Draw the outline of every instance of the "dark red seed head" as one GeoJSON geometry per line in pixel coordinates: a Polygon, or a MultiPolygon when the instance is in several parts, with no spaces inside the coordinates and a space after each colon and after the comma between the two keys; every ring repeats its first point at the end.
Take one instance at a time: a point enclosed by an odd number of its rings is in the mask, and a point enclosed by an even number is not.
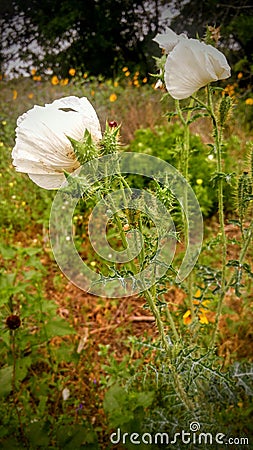
{"type": "Polygon", "coordinates": [[[116,128],[118,125],[116,121],[110,121],[108,124],[110,128],[116,128]]]}
{"type": "Polygon", "coordinates": [[[7,327],[11,330],[15,330],[20,327],[21,323],[20,317],[16,315],[11,315],[7,317],[6,322],[7,327]]]}

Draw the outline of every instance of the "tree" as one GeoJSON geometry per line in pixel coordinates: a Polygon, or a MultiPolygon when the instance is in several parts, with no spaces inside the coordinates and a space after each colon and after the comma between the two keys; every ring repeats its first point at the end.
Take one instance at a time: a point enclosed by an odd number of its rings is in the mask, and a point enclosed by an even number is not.
{"type": "MultiPolygon", "coordinates": [[[[79,68],[92,74],[97,75],[101,73],[106,76],[112,76],[119,66],[130,63],[134,66],[138,65],[144,73],[154,69],[154,62],[151,54],[157,51],[157,46],[151,41],[158,30],[159,15],[162,2],[158,0],[147,1],[141,0],[42,0],[14,0],[9,8],[7,3],[1,20],[4,26],[5,47],[11,48],[12,41],[16,39],[22,49],[19,53],[23,60],[32,61],[43,70],[50,65],[64,77],[70,67],[79,68]],[[37,47],[32,43],[37,42],[37,47]]],[[[10,51],[9,56],[13,57],[10,51]]]]}

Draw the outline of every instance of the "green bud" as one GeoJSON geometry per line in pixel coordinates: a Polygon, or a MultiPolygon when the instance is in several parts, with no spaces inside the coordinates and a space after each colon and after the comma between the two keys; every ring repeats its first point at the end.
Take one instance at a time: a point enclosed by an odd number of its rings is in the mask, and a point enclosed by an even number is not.
{"type": "Polygon", "coordinates": [[[92,139],[90,132],[86,129],[82,141],[78,141],[71,137],[67,136],[67,137],[71,143],[77,159],[80,164],[81,165],[90,160],[98,156],[98,150],[95,144],[92,139]]]}
{"type": "Polygon", "coordinates": [[[228,117],[233,104],[232,98],[230,96],[226,96],[224,95],[220,103],[219,110],[219,121],[221,126],[223,127],[225,124],[228,117]]]}

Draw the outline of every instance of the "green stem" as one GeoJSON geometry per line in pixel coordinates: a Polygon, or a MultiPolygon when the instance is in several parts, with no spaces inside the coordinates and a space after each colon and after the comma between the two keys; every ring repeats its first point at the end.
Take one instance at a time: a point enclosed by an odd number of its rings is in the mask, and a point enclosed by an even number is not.
{"type": "MultiPolygon", "coordinates": [[[[183,150],[181,158],[181,168],[182,174],[187,182],[189,179],[189,166],[190,144],[190,132],[189,125],[191,117],[191,108],[193,107],[194,99],[190,99],[189,109],[185,118],[180,107],[180,103],[179,100],[175,100],[176,110],[179,117],[183,126],[184,132],[184,137],[182,149],[183,150]]],[[[185,211],[182,212],[183,223],[184,225],[185,245],[187,250],[189,243],[189,234],[188,211],[188,205],[187,190],[185,190],[184,195],[184,201],[185,211]]],[[[195,313],[193,301],[193,282],[192,273],[190,273],[187,279],[188,299],[191,312],[192,321],[193,319],[194,321],[195,313]]]]}
{"type": "MultiPolygon", "coordinates": [[[[218,177],[218,205],[219,221],[221,233],[221,237],[222,253],[221,259],[222,267],[221,273],[220,294],[217,307],[214,332],[212,339],[212,345],[214,347],[218,331],[219,321],[221,315],[224,297],[225,297],[226,277],[226,266],[227,244],[226,236],[225,232],[224,213],[223,190],[223,179],[218,177]]],[[[220,173],[222,172],[222,126],[218,127],[218,122],[215,115],[213,107],[212,98],[212,93],[209,85],[208,87],[208,109],[210,113],[212,119],[215,142],[215,147],[217,155],[217,172],[220,173]]]]}
{"type": "Polygon", "coordinates": [[[22,423],[20,410],[18,406],[18,402],[19,402],[17,394],[16,385],[16,367],[17,363],[16,346],[15,334],[15,330],[10,330],[10,336],[12,355],[13,361],[12,382],[12,394],[14,406],[16,411],[19,425],[19,429],[22,441],[23,441],[25,448],[29,448],[28,445],[26,437],[23,429],[23,425],[22,423]]]}

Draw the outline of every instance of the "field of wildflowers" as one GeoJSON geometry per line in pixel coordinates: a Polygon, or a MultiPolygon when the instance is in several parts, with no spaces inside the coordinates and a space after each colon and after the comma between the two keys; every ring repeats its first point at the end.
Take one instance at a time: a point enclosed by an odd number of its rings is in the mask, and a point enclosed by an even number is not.
{"type": "Polygon", "coordinates": [[[230,77],[230,69],[224,55],[205,43],[178,36],[169,29],[166,35],[158,35],[157,42],[166,51],[158,62],[160,73],[156,76],[129,70],[126,64],[115,79],[95,78],[70,66],[68,78],[61,79],[51,68],[43,75],[35,68],[31,68],[30,77],[10,80],[2,76],[0,81],[1,111],[0,135],[1,161],[1,288],[0,449],[82,449],[183,448],[223,448],[227,444],[236,449],[252,447],[252,375],[252,310],[253,156],[252,135],[253,99],[244,85],[244,74],[239,71],[230,77]],[[73,247],[79,252],[84,269],[79,267],[73,247]],[[185,52],[192,52],[190,59],[185,58],[185,52]]]}

